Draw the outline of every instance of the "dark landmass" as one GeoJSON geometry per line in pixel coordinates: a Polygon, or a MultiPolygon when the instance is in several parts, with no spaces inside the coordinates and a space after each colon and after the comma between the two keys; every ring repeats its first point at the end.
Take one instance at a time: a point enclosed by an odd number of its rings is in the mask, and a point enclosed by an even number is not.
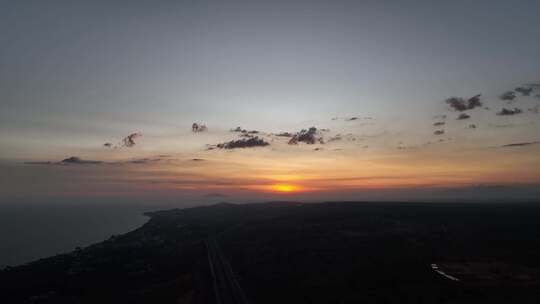
{"type": "Polygon", "coordinates": [[[275,203],[238,205],[224,203],[211,206],[148,213],[150,220],[139,229],[75,251],[0,271],[1,303],[10,303],[539,303],[540,296],[540,204],[434,203],[336,203],[319,204],[275,203]]]}

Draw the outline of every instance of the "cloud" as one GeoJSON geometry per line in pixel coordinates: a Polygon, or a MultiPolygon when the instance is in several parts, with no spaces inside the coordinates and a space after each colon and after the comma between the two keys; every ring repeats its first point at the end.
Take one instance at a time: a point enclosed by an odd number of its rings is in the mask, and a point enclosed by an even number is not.
{"type": "Polygon", "coordinates": [[[293,134],[288,132],[283,132],[275,134],[275,136],[282,137],[289,137],[287,138],[293,137],[293,134]]]}
{"type": "Polygon", "coordinates": [[[102,161],[94,160],[84,160],[80,158],[75,156],[72,156],[59,161],[54,162],[50,161],[43,161],[29,162],[25,162],[25,164],[30,165],[96,165],[104,163],[102,161]]]}
{"type": "Polygon", "coordinates": [[[446,132],[443,130],[437,130],[432,134],[437,135],[442,135],[446,132]]]}
{"type": "Polygon", "coordinates": [[[198,158],[194,158],[192,159],[191,160],[191,161],[198,162],[207,161],[204,159],[198,158]]]}
{"type": "Polygon", "coordinates": [[[467,110],[467,107],[463,98],[455,97],[451,97],[447,99],[446,98],[446,103],[452,108],[457,111],[463,111],[467,110]]]}
{"type": "Polygon", "coordinates": [[[474,96],[470,98],[469,97],[468,103],[468,107],[469,109],[473,109],[477,107],[481,107],[482,105],[481,101],[480,100],[481,94],[478,94],[474,96]]]}
{"type": "Polygon", "coordinates": [[[515,92],[511,91],[507,91],[499,96],[500,99],[506,101],[513,101],[516,97],[516,96],[515,92]]]}
{"type": "Polygon", "coordinates": [[[249,137],[250,135],[262,133],[260,131],[254,130],[247,130],[240,127],[236,127],[235,129],[231,129],[230,132],[242,133],[242,135],[240,136],[249,137]]]}
{"type": "Polygon", "coordinates": [[[72,156],[71,157],[64,159],[59,163],[66,164],[98,164],[102,163],[101,161],[89,160],[84,160],[78,157],[72,156]]]}
{"type": "Polygon", "coordinates": [[[192,125],[192,132],[196,133],[200,132],[204,132],[208,130],[207,126],[201,123],[196,123],[195,121],[192,125]]]}
{"type": "Polygon", "coordinates": [[[161,162],[169,162],[178,160],[170,155],[160,154],[161,155],[156,155],[151,157],[137,158],[107,162],[103,162],[104,164],[111,165],[133,164],[149,164],[161,162]]]}
{"type": "Polygon", "coordinates": [[[172,158],[168,158],[171,156],[165,155],[158,155],[158,156],[147,158],[140,158],[123,161],[113,162],[108,164],[143,164],[154,163],[164,161],[169,161],[176,160],[172,158]]]}
{"type": "Polygon", "coordinates": [[[439,119],[443,120],[447,118],[447,115],[443,114],[439,115],[436,115],[432,118],[435,119],[439,119]]]}
{"type": "Polygon", "coordinates": [[[155,163],[165,161],[171,161],[176,160],[168,155],[156,155],[158,156],[143,158],[138,158],[125,160],[111,161],[107,162],[103,161],[91,160],[85,160],[75,156],[72,156],[56,162],[47,161],[29,162],[25,162],[25,164],[42,165],[89,165],[94,164],[111,165],[134,164],[144,164],[155,163]]]}
{"type": "Polygon", "coordinates": [[[142,136],[142,133],[138,132],[137,132],[129,135],[122,139],[122,146],[125,147],[132,147],[136,145],[135,139],[142,136]]]}
{"type": "Polygon", "coordinates": [[[514,91],[521,93],[523,97],[524,96],[530,96],[530,95],[533,90],[533,88],[531,87],[518,87],[514,89],[516,90],[514,91]]]}
{"type": "Polygon", "coordinates": [[[452,97],[448,98],[445,102],[453,109],[456,111],[464,111],[476,108],[477,107],[481,107],[482,103],[480,100],[481,93],[470,98],[466,101],[466,100],[460,97],[452,97]]]}
{"type": "Polygon", "coordinates": [[[459,115],[457,119],[458,120],[465,120],[470,118],[471,116],[465,113],[463,113],[459,115]]]}
{"type": "Polygon", "coordinates": [[[317,142],[324,144],[324,142],[322,136],[319,136],[319,132],[318,132],[316,127],[312,127],[308,129],[303,129],[299,132],[295,134],[294,135],[289,141],[288,144],[293,145],[300,143],[298,142],[303,142],[307,144],[314,144],[317,142]]]}
{"type": "Polygon", "coordinates": [[[112,148],[116,149],[120,147],[132,147],[136,145],[135,139],[142,136],[142,133],[138,132],[136,132],[130,134],[122,139],[118,144],[114,145],[110,142],[105,142],[102,147],[108,148],[112,148]]]}
{"type": "Polygon", "coordinates": [[[537,94],[533,97],[540,99],[540,94],[537,94]]]}
{"type": "Polygon", "coordinates": [[[145,164],[150,162],[159,161],[159,159],[157,160],[146,158],[139,158],[141,159],[136,159],[130,160],[123,162],[119,162],[122,163],[140,164],[145,164]]]}
{"type": "MultiPolygon", "coordinates": [[[[248,148],[255,147],[262,147],[270,145],[270,144],[263,139],[256,136],[251,136],[253,137],[244,138],[236,140],[232,140],[228,142],[218,144],[215,146],[216,148],[225,149],[248,148]]],[[[213,147],[209,147],[209,151],[213,149],[213,147]]]]}
{"type": "Polygon", "coordinates": [[[505,116],[514,115],[522,113],[522,110],[518,108],[510,109],[503,108],[500,112],[497,113],[497,115],[501,116],[505,116]]]}
{"type": "Polygon", "coordinates": [[[437,122],[433,123],[433,126],[444,126],[445,124],[445,122],[443,121],[441,122],[437,122]]]}
{"type": "Polygon", "coordinates": [[[500,147],[519,147],[533,145],[540,144],[540,141],[534,141],[532,142],[525,142],[515,143],[503,145],[500,147]]]}
{"type": "Polygon", "coordinates": [[[45,161],[29,162],[25,162],[25,164],[36,165],[85,165],[100,164],[104,163],[102,161],[90,160],[84,160],[78,157],[72,156],[67,158],[66,158],[58,162],[45,161]]]}
{"type": "Polygon", "coordinates": [[[478,127],[474,124],[471,124],[466,128],[471,129],[475,129],[478,127]]]}
{"type": "Polygon", "coordinates": [[[374,118],[370,116],[358,117],[360,116],[352,116],[348,117],[334,117],[330,119],[334,121],[337,120],[349,121],[364,120],[371,120],[374,118]]]}

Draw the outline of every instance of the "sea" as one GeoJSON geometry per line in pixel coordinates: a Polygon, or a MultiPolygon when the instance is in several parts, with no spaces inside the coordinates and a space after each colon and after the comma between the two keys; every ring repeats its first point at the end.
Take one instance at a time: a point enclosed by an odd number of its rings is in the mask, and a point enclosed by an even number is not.
{"type": "Polygon", "coordinates": [[[173,203],[139,202],[135,203],[123,202],[97,202],[81,201],[69,202],[65,201],[55,202],[20,201],[12,202],[0,202],[0,269],[9,266],[16,266],[50,256],[72,251],[77,247],[84,247],[107,239],[111,236],[125,233],[133,230],[143,225],[149,218],[144,215],[145,212],[160,210],[191,207],[198,204],[177,202],[173,203]]]}

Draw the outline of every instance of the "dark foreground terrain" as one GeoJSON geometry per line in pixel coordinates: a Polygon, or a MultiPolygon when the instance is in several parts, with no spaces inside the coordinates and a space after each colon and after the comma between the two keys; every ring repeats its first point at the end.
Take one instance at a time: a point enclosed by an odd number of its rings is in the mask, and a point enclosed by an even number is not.
{"type": "Polygon", "coordinates": [[[0,271],[0,302],[5,303],[358,303],[540,303],[540,204],[471,204],[357,203],[348,202],[319,204],[273,203],[244,205],[220,204],[212,206],[149,213],[150,220],[139,229],[75,251],[0,271]]]}

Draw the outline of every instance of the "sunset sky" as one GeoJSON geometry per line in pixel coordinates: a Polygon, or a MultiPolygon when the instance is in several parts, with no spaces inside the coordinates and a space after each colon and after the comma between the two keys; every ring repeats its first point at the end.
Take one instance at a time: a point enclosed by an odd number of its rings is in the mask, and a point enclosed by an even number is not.
{"type": "Polygon", "coordinates": [[[0,201],[46,198],[172,199],[196,201],[331,200],[526,199],[540,195],[540,1],[409,1],[288,1],[70,1],[0,1],[0,201]],[[193,123],[207,128],[193,129],[193,123]]]}

